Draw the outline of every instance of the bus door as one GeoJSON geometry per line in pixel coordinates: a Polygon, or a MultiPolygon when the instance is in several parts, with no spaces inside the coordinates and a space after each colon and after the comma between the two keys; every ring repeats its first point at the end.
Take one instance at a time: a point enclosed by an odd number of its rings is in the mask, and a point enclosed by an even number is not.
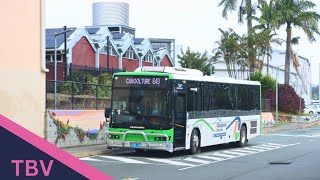
{"type": "Polygon", "coordinates": [[[186,129],[186,94],[184,93],[178,93],[178,94],[175,99],[175,103],[174,114],[175,114],[174,121],[175,119],[174,126],[174,148],[185,147],[186,129]]]}

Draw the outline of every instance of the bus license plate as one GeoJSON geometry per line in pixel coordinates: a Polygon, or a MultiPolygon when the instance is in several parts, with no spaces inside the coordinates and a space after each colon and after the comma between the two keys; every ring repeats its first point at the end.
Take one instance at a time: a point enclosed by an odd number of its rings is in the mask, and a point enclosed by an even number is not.
{"type": "Polygon", "coordinates": [[[131,147],[134,148],[140,148],[141,146],[141,144],[139,143],[131,143],[131,147]]]}

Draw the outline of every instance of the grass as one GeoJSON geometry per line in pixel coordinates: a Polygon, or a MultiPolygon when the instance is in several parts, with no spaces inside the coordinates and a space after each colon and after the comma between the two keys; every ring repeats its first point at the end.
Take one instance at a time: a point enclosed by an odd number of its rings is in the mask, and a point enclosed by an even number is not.
{"type": "Polygon", "coordinates": [[[289,124],[289,122],[283,121],[279,121],[276,123],[276,127],[277,127],[289,124]]]}
{"type": "MultiPolygon", "coordinates": [[[[299,116],[299,113],[295,114],[289,113],[280,112],[279,110],[278,115],[279,116],[299,116]]],[[[308,114],[301,112],[300,116],[310,116],[310,114],[308,114]]],[[[271,113],[274,115],[277,113],[274,111],[271,113]]]]}

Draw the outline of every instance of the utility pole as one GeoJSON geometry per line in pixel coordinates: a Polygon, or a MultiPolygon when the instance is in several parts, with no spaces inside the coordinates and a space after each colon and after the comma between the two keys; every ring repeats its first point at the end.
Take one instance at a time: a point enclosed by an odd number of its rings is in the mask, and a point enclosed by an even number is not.
{"type": "Polygon", "coordinates": [[[65,62],[64,65],[64,80],[67,81],[67,55],[66,57],[67,49],[67,38],[66,34],[67,26],[64,26],[64,54],[63,58],[65,62]]]}

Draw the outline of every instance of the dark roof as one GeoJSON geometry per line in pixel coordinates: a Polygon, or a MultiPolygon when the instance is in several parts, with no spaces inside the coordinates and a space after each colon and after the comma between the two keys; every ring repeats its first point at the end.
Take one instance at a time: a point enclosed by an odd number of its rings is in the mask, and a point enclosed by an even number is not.
{"type": "Polygon", "coordinates": [[[91,28],[87,27],[86,26],[86,30],[87,30],[89,34],[96,34],[99,30],[101,28],[97,27],[96,28],[94,27],[89,27],[91,28]]]}
{"type": "MultiPolygon", "coordinates": [[[[63,32],[65,30],[62,28],[53,28],[51,29],[46,29],[46,49],[54,49],[54,37],[55,33],[63,32]]],[[[56,47],[58,48],[64,41],[64,35],[62,34],[58,36],[57,35],[56,40],[57,40],[56,47]]],[[[76,28],[67,28],[67,30],[72,29],[74,30],[72,31],[70,31],[66,33],[67,38],[73,33],[76,28]]]]}
{"type": "Polygon", "coordinates": [[[122,33],[112,33],[113,39],[122,39],[122,37],[126,34],[122,33]]]}
{"type": "Polygon", "coordinates": [[[141,44],[143,42],[144,38],[134,38],[134,44],[141,44]]]}

